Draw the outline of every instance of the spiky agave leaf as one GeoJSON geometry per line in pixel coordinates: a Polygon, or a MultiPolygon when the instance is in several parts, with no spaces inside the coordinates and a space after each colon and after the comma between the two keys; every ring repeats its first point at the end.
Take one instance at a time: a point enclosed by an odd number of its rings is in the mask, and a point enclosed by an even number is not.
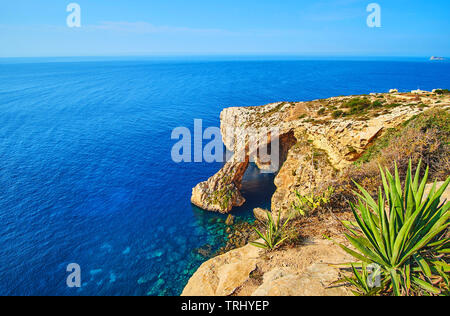
{"type": "Polygon", "coordinates": [[[271,213],[266,211],[267,220],[266,225],[266,233],[264,234],[256,228],[254,228],[255,231],[261,239],[263,239],[264,243],[256,242],[250,242],[251,245],[268,250],[272,250],[276,248],[282,244],[288,237],[282,238],[283,231],[286,227],[291,219],[291,214],[288,218],[282,225],[281,222],[281,212],[278,213],[277,221],[275,222],[271,213]]]}
{"type": "MultiPolygon", "coordinates": [[[[443,235],[449,226],[450,202],[441,203],[441,196],[450,183],[450,176],[438,190],[436,182],[428,195],[424,197],[425,188],[428,178],[429,168],[427,167],[424,177],[420,180],[420,162],[414,175],[412,171],[412,165],[410,161],[403,188],[396,164],[394,175],[380,167],[383,189],[379,189],[377,202],[361,185],[355,183],[360,193],[355,192],[358,199],[358,204],[349,203],[356,221],[350,228],[347,222],[345,225],[351,234],[344,234],[355,250],[350,249],[343,245],[338,245],[344,250],[361,262],[363,266],[367,263],[375,263],[380,265],[385,279],[383,283],[387,289],[391,289],[395,295],[407,294],[414,290],[419,290],[432,295],[442,293],[431,280],[434,275],[440,276],[444,280],[448,280],[448,263],[438,260],[430,261],[429,257],[449,253],[450,244],[449,239],[443,235]],[[355,223],[359,229],[354,229],[355,223]]],[[[360,275],[353,266],[354,282],[365,285],[360,275]]]]}

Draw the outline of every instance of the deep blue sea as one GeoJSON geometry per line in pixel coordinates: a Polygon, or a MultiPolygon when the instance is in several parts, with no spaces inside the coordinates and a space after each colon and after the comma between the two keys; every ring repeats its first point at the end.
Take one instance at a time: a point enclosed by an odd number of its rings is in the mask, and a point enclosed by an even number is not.
{"type": "MultiPolygon", "coordinates": [[[[164,59],[126,59],[0,60],[0,295],[179,295],[193,272],[205,259],[195,250],[201,247],[216,249],[223,244],[226,236],[223,216],[199,210],[190,204],[191,188],[215,173],[222,165],[202,163],[178,164],[171,161],[171,133],[174,128],[184,126],[193,129],[194,119],[203,119],[204,127],[219,126],[219,114],[224,107],[261,105],[278,101],[301,101],[342,95],[386,92],[392,88],[407,91],[414,89],[450,88],[450,63],[432,62],[424,60],[281,60],[247,59],[211,60],[174,58],[164,59]],[[81,268],[82,287],[77,289],[66,287],[66,265],[77,262],[81,268]]],[[[249,203],[233,212],[241,220],[251,220],[251,209],[257,206],[268,207],[273,186],[273,175],[260,175],[253,167],[246,175],[243,192],[249,203]]]]}

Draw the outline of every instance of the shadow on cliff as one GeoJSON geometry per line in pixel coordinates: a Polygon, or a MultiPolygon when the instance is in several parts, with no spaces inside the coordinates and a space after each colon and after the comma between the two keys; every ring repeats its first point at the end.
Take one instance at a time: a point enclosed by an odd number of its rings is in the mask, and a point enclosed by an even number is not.
{"type": "Polygon", "coordinates": [[[270,210],[271,200],[272,197],[275,192],[276,188],[274,181],[276,174],[270,173],[263,173],[252,163],[247,170],[243,179],[241,192],[247,202],[241,207],[234,208],[231,213],[236,216],[241,216],[241,213],[250,212],[252,215],[253,209],[258,207],[270,210]]]}

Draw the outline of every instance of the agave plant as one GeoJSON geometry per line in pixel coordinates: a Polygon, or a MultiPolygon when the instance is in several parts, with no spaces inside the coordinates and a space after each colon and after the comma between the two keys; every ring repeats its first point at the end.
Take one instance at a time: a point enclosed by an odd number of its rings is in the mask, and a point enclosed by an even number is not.
{"type": "Polygon", "coordinates": [[[391,293],[397,296],[423,294],[434,295],[448,293],[448,283],[450,268],[448,255],[450,250],[450,240],[446,234],[449,223],[450,211],[450,203],[445,201],[441,203],[440,199],[450,182],[450,176],[438,190],[436,182],[427,196],[424,195],[429,169],[427,168],[424,177],[420,180],[420,162],[413,178],[411,162],[410,161],[403,189],[396,165],[394,176],[386,169],[385,173],[380,166],[383,188],[379,190],[377,201],[362,187],[355,183],[361,193],[355,192],[359,200],[357,205],[350,203],[356,222],[352,223],[344,223],[350,233],[344,234],[355,250],[342,245],[338,245],[345,251],[361,262],[353,263],[353,272],[354,276],[351,283],[356,286],[361,294],[367,295],[379,293],[383,291],[391,293]],[[382,281],[378,288],[370,288],[364,285],[364,272],[360,275],[354,266],[358,266],[365,270],[366,264],[377,264],[381,269],[382,281]]]}
{"type": "Polygon", "coordinates": [[[382,274],[380,270],[379,271],[379,266],[375,267],[371,267],[366,263],[362,262],[360,266],[361,268],[359,271],[354,264],[351,264],[352,271],[353,277],[344,276],[344,278],[334,283],[349,283],[353,285],[358,291],[351,291],[357,296],[370,296],[379,294],[383,291],[386,286],[386,280],[381,280],[382,274]]]}
{"type": "Polygon", "coordinates": [[[264,243],[256,242],[251,242],[252,245],[263,249],[272,250],[276,248],[282,244],[288,237],[283,237],[283,232],[285,228],[288,224],[291,218],[290,215],[284,223],[285,224],[281,224],[281,212],[278,213],[278,216],[275,222],[273,218],[271,212],[266,212],[267,217],[266,226],[266,230],[265,234],[264,234],[254,227],[254,229],[259,236],[263,239],[264,243]]]}

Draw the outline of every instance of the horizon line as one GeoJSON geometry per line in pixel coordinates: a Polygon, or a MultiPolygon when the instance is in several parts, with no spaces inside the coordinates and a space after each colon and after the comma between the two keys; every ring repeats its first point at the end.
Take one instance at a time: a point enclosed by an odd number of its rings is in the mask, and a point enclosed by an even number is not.
{"type": "MultiPolygon", "coordinates": [[[[282,57],[305,58],[378,58],[382,59],[391,58],[418,59],[430,59],[431,57],[435,57],[438,55],[431,55],[427,56],[423,55],[385,55],[369,54],[365,55],[357,54],[329,53],[331,54],[323,53],[312,53],[308,54],[302,53],[282,53],[284,52],[276,53],[193,53],[185,52],[181,53],[175,52],[169,52],[165,53],[140,53],[120,54],[78,55],[53,55],[31,56],[0,56],[0,59],[48,59],[71,58],[151,58],[190,57],[282,57]]],[[[448,58],[444,56],[437,56],[446,59],[448,58]]]]}

